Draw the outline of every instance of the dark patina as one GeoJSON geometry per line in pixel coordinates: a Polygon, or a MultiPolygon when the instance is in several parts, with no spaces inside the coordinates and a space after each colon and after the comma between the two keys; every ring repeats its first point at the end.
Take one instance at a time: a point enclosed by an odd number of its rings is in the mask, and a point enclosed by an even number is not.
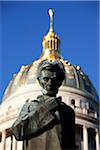
{"type": "MultiPolygon", "coordinates": [[[[20,113],[17,119],[14,123],[12,127],[13,134],[14,134],[16,139],[20,141],[21,140],[28,140],[39,136],[46,132],[54,127],[54,126],[59,125],[58,131],[60,130],[59,135],[60,133],[60,141],[59,141],[61,148],[61,150],[69,150],[75,149],[75,117],[73,109],[68,106],[63,102],[62,103],[61,97],[56,97],[58,90],[62,83],[65,78],[65,70],[63,64],[59,61],[51,62],[43,61],[38,67],[37,80],[38,78],[39,83],[42,88],[42,95],[38,96],[36,100],[27,101],[22,108],[20,113]]],[[[52,140],[54,139],[49,139],[52,140]]]]}

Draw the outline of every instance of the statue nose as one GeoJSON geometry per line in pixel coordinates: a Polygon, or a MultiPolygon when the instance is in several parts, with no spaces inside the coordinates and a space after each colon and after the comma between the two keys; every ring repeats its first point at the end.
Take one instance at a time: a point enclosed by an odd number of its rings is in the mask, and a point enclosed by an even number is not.
{"type": "Polygon", "coordinates": [[[52,80],[50,78],[48,81],[49,86],[50,85],[51,85],[52,80]]]}

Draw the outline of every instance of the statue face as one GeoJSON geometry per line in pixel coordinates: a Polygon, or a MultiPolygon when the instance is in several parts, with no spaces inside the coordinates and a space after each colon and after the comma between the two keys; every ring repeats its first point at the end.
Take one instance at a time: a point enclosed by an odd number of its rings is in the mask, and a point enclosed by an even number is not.
{"type": "Polygon", "coordinates": [[[57,93],[58,92],[59,84],[59,79],[57,75],[57,72],[55,71],[56,72],[48,70],[44,69],[45,70],[42,70],[39,78],[39,82],[42,88],[44,89],[42,90],[46,92],[43,94],[57,93]]]}

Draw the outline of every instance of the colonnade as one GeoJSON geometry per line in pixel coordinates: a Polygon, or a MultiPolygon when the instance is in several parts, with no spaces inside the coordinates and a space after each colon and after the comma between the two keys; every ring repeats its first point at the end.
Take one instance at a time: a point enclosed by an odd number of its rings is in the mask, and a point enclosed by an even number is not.
{"type": "MultiPolygon", "coordinates": [[[[89,150],[88,133],[88,127],[85,125],[83,125],[83,150],[89,150]]],[[[19,150],[18,142],[16,140],[14,136],[13,135],[11,139],[11,143],[10,146],[13,147],[9,149],[13,150],[19,150]]],[[[2,138],[1,143],[2,149],[0,150],[7,150],[6,145],[6,131],[5,129],[2,133],[2,138]]],[[[99,147],[100,147],[99,143],[100,145],[99,140],[99,130],[97,129],[95,129],[95,136],[96,150],[100,150],[99,147]]]]}
{"type": "MultiPolygon", "coordinates": [[[[83,150],[89,150],[89,146],[88,143],[89,145],[88,138],[88,127],[85,125],[83,125],[83,150]]],[[[96,149],[96,150],[100,150],[99,147],[100,149],[99,136],[99,129],[95,129],[95,133],[96,133],[95,137],[96,149]]]]}
{"type": "Polygon", "coordinates": [[[17,147],[17,142],[14,136],[11,135],[10,138],[11,136],[11,142],[9,143],[9,147],[11,148],[6,147],[6,131],[5,129],[2,133],[1,147],[1,150],[7,150],[7,148],[11,150],[18,150],[17,147]]]}

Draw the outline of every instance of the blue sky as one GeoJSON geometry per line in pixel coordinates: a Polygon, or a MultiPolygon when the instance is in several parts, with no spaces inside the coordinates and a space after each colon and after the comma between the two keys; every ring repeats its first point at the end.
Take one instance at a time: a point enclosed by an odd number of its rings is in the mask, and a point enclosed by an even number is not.
{"type": "Polygon", "coordinates": [[[3,2],[3,0],[0,4],[0,30],[1,34],[0,39],[0,69],[1,67],[0,76],[1,87],[0,101],[3,93],[12,77],[14,73],[17,73],[22,65],[30,64],[35,60],[39,58],[42,52],[42,40],[44,36],[48,31],[49,25],[49,19],[47,11],[49,8],[53,8],[55,10],[54,23],[54,27],[55,31],[59,36],[61,40],[61,51],[64,58],[65,59],[69,60],[72,64],[76,65],[80,65],[84,71],[89,76],[98,92],[99,86],[99,34],[99,7],[98,2],[93,1],[89,2],[85,1],[81,2],[82,1],[70,2],[66,1],[64,2],[58,1],[60,2],[36,2],[32,1],[28,2],[28,1],[23,2],[19,1],[14,2],[14,1],[7,2],[7,1],[3,2]]]}

